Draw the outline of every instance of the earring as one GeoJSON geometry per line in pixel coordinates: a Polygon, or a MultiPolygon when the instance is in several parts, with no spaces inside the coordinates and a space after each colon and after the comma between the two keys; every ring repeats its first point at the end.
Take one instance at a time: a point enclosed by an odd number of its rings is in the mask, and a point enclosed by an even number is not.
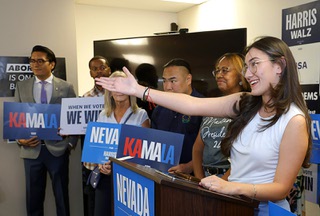
{"type": "Polygon", "coordinates": [[[241,80],[239,83],[239,84],[241,87],[243,83],[242,82],[241,80]]]}

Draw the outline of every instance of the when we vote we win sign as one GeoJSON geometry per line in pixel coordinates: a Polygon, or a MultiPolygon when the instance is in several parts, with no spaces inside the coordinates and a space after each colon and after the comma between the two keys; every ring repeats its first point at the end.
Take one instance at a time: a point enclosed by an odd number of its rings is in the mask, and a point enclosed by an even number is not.
{"type": "Polygon", "coordinates": [[[61,128],[60,133],[66,135],[82,135],[86,133],[87,126],[88,122],[97,121],[99,114],[104,107],[104,97],[84,97],[82,98],[63,98],[61,106],[61,117],[60,121],[61,123],[61,128]]]}

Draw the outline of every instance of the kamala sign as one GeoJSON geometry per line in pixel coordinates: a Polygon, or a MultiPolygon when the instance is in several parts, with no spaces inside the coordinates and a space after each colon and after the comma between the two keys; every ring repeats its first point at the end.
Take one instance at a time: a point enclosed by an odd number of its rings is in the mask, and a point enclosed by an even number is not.
{"type": "Polygon", "coordinates": [[[108,161],[110,156],[119,158],[129,156],[133,158],[129,161],[139,164],[146,165],[159,170],[165,172],[171,167],[176,165],[179,163],[184,136],[181,134],[141,127],[131,125],[127,125],[96,122],[89,122],[86,133],[82,158],[82,162],[103,163],[108,161]]]}

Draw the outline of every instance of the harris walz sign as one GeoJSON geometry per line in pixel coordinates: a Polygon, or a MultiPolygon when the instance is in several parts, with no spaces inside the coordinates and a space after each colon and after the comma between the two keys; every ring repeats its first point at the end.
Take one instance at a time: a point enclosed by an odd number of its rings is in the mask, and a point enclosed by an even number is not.
{"type": "Polygon", "coordinates": [[[290,46],[320,42],[320,27],[319,23],[320,13],[320,1],[313,2],[286,9],[282,10],[282,39],[290,46]]]}

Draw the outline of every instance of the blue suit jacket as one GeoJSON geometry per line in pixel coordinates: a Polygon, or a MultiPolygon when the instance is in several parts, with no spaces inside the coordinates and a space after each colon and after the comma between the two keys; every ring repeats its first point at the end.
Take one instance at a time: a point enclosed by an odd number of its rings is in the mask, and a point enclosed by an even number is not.
{"type": "MultiPolygon", "coordinates": [[[[77,97],[74,90],[73,85],[57,77],[53,77],[53,87],[52,96],[49,104],[61,104],[62,98],[66,98],[77,97]]],[[[32,103],[36,103],[34,99],[33,93],[33,89],[35,78],[33,77],[29,79],[21,82],[17,82],[16,86],[15,95],[15,102],[32,103]]],[[[63,140],[59,141],[49,140],[44,140],[47,148],[51,154],[57,157],[63,155],[68,147],[69,143],[75,147],[77,143],[78,136],[66,136],[63,140]]],[[[25,158],[36,159],[39,155],[41,149],[41,145],[34,147],[29,147],[21,146],[20,157],[25,158]]]]}

